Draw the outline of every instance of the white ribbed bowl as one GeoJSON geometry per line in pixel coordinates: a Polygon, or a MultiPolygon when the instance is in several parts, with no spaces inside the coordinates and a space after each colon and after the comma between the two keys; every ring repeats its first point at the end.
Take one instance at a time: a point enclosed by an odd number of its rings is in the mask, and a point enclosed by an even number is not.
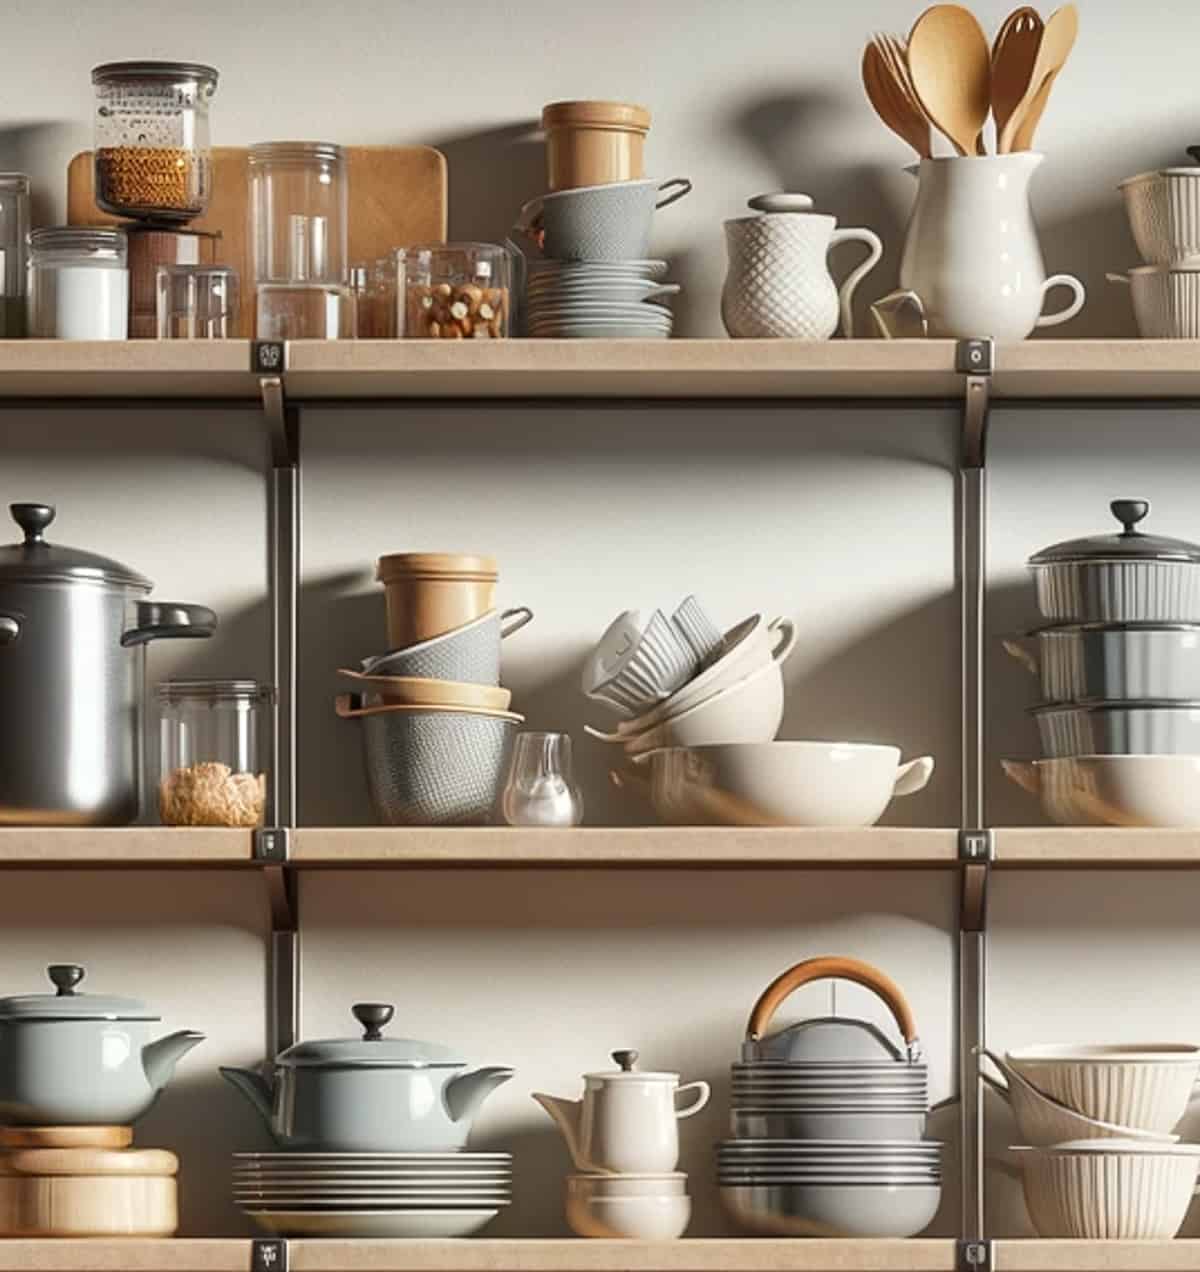
{"type": "Polygon", "coordinates": [[[1108,274],[1109,281],[1128,283],[1140,336],[1147,339],[1200,339],[1200,263],[1189,267],[1148,265],[1129,270],[1128,275],[1108,274]]]}
{"type": "Polygon", "coordinates": [[[1182,1044],[1132,1044],[1120,1045],[1038,1046],[1006,1053],[1006,1063],[1041,1092],[1091,1119],[1165,1134],[1171,1133],[1186,1111],[1200,1068],[1200,1047],[1182,1044]]]}
{"type": "Polygon", "coordinates": [[[1032,566],[1039,612],[1051,623],[1200,622],[1200,563],[1139,559],[1044,563],[1032,566]]]}
{"type": "Polygon", "coordinates": [[[1131,230],[1143,261],[1156,265],[1200,264],[1200,168],[1173,168],[1136,175],[1120,183],[1131,230]]]}
{"type": "Polygon", "coordinates": [[[1183,1223],[1194,1194],[1200,1162],[1200,1150],[1193,1146],[1160,1149],[1125,1146],[1121,1141],[1089,1141],[1097,1147],[1089,1151],[1063,1151],[1067,1147],[1013,1149],[1022,1165],[1022,1182],[1029,1215],[1040,1237],[1097,1240],[1167,1240],[1175,1237],[1183,1223]]]}

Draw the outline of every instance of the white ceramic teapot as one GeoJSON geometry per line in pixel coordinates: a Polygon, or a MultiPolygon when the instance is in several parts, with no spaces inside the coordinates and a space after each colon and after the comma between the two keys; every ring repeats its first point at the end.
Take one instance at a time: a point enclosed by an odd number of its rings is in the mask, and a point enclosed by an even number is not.
{"type": "Polygon", "coordinates": [[[870,307],[883,337],[906,335],[958,338],[990,337],[1000,341],[1022,340],[1037,327],[1055,326],[1077,315],[1085,301],[1085,289],[1078,279],[1064,273],[1047,279],[1029,200],[1029,184],[1044,156],[1027,151],[1001,155],[928,158],[906,170],[918,179],[918,193],[910,219],[899,273],[900,289],[870,307]],[[1072,290],[1075,298],[1064,310],[1042,314],[1046,292],[1058,285],[1072,290]],[[901,326],[905,310],[915,314],[915,321],[901,326]]]}
{"type": "Polygon", "coordinates": [[[710,1100],[709,1084],[699,1080],[680,1087],[678,1073],[635,1071],[636,1050],[613,1051],[619,1070],[584,1074],[585,1088],[582,1100],[569,1100],[534,1092],[533,1097],[547,1111],[562,1132],[577,1170],[588,1173],[670,1173],[677,1169],[679,1150],[677,1120],[697,1114],[710,1100]],[[676,1106],[676,1095],[689,1091],[697,1092],[692,1102],[681,1108],[676,1106]]]}
{"type": "Polygon", "coordinates": [[[853,336],[852,300],[855,287],[882,257],[882,243],[872,231],[860,228],[837,229],[836,217],[812,212],[812,198],[802,194],[775,193],[756,196],[747,205],[762,214],[724,222],[729,264],[722,296],[722,318],[728,334],[735,338],[784,338],[825,341],[836,331],[840,317],[843,336],[853,336]],[[871,248],[868,258],[847,276],[839,291],[830,274],[827,259],[829,249],[845,241],[859,241],[871,248]]]}

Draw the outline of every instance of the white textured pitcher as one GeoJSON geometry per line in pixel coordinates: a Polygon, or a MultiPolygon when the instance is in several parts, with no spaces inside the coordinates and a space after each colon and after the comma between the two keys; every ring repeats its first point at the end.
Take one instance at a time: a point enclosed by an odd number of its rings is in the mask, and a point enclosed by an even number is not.
{"type": "Polygon", "coordinates": [[[735,338],[780,338],[827,340],[837,329],[840,315],[843,336],[853,336],[851,306],[855,287],[882,256],[882,243],[871,230],[856,228],[838,229],[835,217],[812,212],[812,199],[802,194],[769,194],[750,199],[749,206],[764,214],[724,222],[729,263],[722,296],[722,318],[728,334],[735,338]],[[839,292],[830,274],[826,256],[832,247],[844,241],[861,241],[870,247],[870,256],[847,277],[839,292]]]}
{"type": "Polygon", "coordinates": [[[899,335],[891,315],[910,307],[917,313],[919,335],[956,338],[990,337],[1000,341],[1023,340],[1036,327],[1056,326],[1077,315],[1086,300],[1083,284],[1073,276],[1062,274],[1047,278],[1029,200],[1029,182],[1045,156],[1027,151],[1010,154],[926,159],[906,170],[918,177],[918,193],[908,228],[900,269],[900,288],[871,307],[883,336],[899,335]],[[1063,310],[1043,315],[1046,291],[1058,285],[1072,289],[1075,299],[1063,310]]]}

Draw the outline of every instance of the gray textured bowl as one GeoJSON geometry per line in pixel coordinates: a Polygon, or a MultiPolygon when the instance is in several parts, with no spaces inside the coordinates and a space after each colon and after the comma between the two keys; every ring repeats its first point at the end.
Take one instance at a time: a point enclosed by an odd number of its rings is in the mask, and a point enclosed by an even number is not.
{"type": "Polygon", "coordinates": [[[829,1237],[906,1238],[917,1235],[930,1225],[940,1205],[941,1189],[940,1184],[897,1185],[813,1184],[791,1184],[783,1185],[733,1185],[720,1187],[722,1202],[729,1216],[748,1232],[760,1235],[829,1237]]]}
{"type": "Polygon", "coordinates": [[[926,1117],[924,1113],[839,1112],[835,1113],[749,1109],[734,1107],[730,1113],[730,1130],[735,1137],[743,1139],[784,1138],[800,1140],[812,1139],[873,1140],[889,1139],[919,1141],[925,1133],[926,1117]]]}
{"type": "Polygon", "coordinates": [[[467,624],[417,644],[362,660],[361,671],[368,675],[383,675],[455,681],[496,686],[500,683],[501,641],[527,624],[534,615],[526,606],[500,612],[493,610],[467,624]]]}
{"type": "Polygon", "coordinates": [[[1200,755],[1200,703],[1161,704],[1147,701],[1042,707],[1034,709],[1044,753],[1047,758],[1101,755],[1200,755]]]}
{"type": "Polygon", "coordinates": [[[521,717],[508,714],[478,714],[460,710],[380,709],[361,716],[368,787],[377,818],[386,825],[398,826],[483,824],[489,819],[497,795],[512,734],[521,717]]]}

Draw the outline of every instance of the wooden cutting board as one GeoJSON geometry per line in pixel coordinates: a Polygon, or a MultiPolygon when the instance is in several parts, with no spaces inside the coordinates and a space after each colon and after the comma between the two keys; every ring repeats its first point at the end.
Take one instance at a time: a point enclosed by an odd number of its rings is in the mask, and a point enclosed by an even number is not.
{"type": "MultiPolygon", "coordinates": [[[[410,243],[444,243],[447,230],[447,168],[444,154],[428,146],[345,146],[348,161],[350,214],[349,235],[349,263],[371,262],[393,249],[410,243]]],[[[249,224],[248,149],[219,146],[213,150],[214,173],[212,201],[206,214],[190,223],[190,228],[222,234],[216,261],[238,269],[242,300],[239,335],[253,335],[253,274],[248,233],[249,224]]],[[[67,221],[76,225],[114,225],[122,222],[94,206],[93,153],[87,150],[70,160],[67,177],[67,221]]]]}

